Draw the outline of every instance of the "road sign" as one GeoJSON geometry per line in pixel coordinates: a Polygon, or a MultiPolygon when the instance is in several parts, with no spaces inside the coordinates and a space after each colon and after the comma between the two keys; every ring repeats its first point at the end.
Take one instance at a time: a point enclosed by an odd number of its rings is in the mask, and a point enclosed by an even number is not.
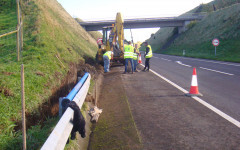
{"type": "Polygon", "coordinates": [[[219,40],[215,38],[215,39],[212,40],[212,42],[213,46],[218,46],[220,42],[219,41],[219,40]]]}
{"type": "Polygon", "coordinates": [[[218,39],[216,38],[212,40],[212,43],[215,48],[215,57],[216,55],[216,48],[219,44],[220,43],[218,39]]]}
{"type": "Polygon", "coordinates": [[[99,45],[102,45],[103,44],[102,39],[103,38],[99,38],[97,41],[98,46],[99,45]]]}

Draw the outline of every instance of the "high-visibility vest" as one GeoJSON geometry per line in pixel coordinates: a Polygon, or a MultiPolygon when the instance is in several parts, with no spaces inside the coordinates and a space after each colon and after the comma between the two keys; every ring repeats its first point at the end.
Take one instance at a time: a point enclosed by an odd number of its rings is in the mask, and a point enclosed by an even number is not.
{"type": "Polygon", "coordinates": [[[134,48],[136,49],[136,53],[139,53],[139,49],[138,48],[134,48]]]}
{"type": "Polygon", "coordinates": [[[152,50],[150,45],[146,46],[149,47],[149,51],[145,57],[146,58],[151,58],[152,56],[152,50]]]}
{"type": "Polygon", "coordinates": [[[124,50],[124,59],[129,58],[133,58],[133,54],[132,47],[131,45],[125,45],[124,48],[125,52],[124,50]]]}
{"type": "Polygon", "coordinates": [[[133,60],[137,60],[138,58],[138,57],[137,53],[133,53],[133,60]]]}
{"type": "Polygon", "coordinates": [[[110,61],[111,57],[112,51],[108,51],[104,53],[104,57],[106,54],[106,57],[107,55],[110,61]]]}

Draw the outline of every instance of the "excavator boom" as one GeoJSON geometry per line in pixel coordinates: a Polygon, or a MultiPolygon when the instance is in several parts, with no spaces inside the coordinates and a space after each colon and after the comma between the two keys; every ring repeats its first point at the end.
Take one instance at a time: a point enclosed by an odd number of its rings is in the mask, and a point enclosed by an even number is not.
{"type": "Polygon", "coordinates": [[[117,13],[115,22],[116,23],[111,26],[103,27],[103,45],[99,46],[98,53],[97,51],[96,59],[99,63],[103,64],[103,54],[107,51],[112,51],[114,52],[114,56],[112,61],[116,62],[120,62],[124,63],[124,47],[123,43],[124,37],[124,29],[123,27],[124,21],[123,21],[121,13],[117,13]]]}

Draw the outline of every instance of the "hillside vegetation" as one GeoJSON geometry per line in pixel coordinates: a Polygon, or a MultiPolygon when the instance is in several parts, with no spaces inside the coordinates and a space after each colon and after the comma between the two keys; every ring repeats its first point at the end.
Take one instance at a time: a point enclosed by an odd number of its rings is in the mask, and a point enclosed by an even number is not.
{"type": "Polygon", "coordinates": [[[193,13],[206,12],[206,17],[202,20],[198,22],[192,22],[188,25],[188,29],[186,32],[179,34],[177,28],[163,28],[156,32],[148,41],[152,46],[154,52],[166,54],[178,55],[182,55],[184,49],[186,52],[186,56],[204,58],[210,59],[214,59],[226,61],[231,61],[240,62],[240,45],[239,41],[240,37],[240,7],[239,0],[216,0],[207,4],[203,4],[196,8],[195,8],[187,13],[193,13]],[[217,48],[217,55],[215,58],[214,51],[214,47],[211,42],[213,38],[217,38],[220,40],[220,44],[217,48]],[[215,5],[216,11],[213,10],[213,4],[215,5]]]}
{"type": "MultiPolygon", "coordinates": [[[[63,8],[56,0],[20,0],[24,19],[24,46],[20,62],[16,62],[16,55],[13,51],[10,55],[7,48],[16,46],[14,42],[5,49],[2,48],[6,43],[1,43],[1,53],[1,57],[4,51],[4,56],[0,60],[0,149],[22,149],[21,130],[21,98],[20,67],[23,63],[25,67],[25,95],[26,103],[27,125],[27,145],[28,149],[39,149],[48,136],[50,131],[56,122],[57,118],[49,118],[47,114],[41,111],[50,112],[49,116],[57,116],[57,110],[52,110],[50,106],[57,104],[59,96],[66,96],[68,89],[64,93],[60,93],[56,98],[54,96],[62,86],[68,86],[75,82],[75,78],[70,78],[65,81],[66,85],[61,83],[66,76],[74,74],[70,71],[76,70],[77,64],[84,63],[84,58],[91,58],[96,54],[97,48],[96,40],[79,25],[63,8]],[[44,125],[41,123],[47,119],[44,125]],[[50,99],[55,101],[49,101],[50,99]]],[[[11,31],[12,28],[16,30],[16,1],[8,1],[1,6],[0,17],[0,34],[11,31]]]]}
{"type": "MultiPolygon", "coordinates": [[[[95,40],[99,40],[97,39],[102,38],[102,33],[101,33],[98,31],[88,31],[88,32],[95,40]]],[[[83,22],[83,20],[79,18],[75,18],[76,21],[79,22],[83,22]]]]}

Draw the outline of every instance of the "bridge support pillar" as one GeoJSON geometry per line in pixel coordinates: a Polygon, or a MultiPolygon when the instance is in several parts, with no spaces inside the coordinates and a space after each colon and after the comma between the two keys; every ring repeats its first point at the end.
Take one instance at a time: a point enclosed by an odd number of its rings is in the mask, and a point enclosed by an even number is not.
{"type": "Polygon", "coordinates": [[[188,23],[189,25],[191,21],[184,21],[184,25],[182,27],[178,27],[178,32],[179,34],[185,32],[188,28],[187,27],[188,23]]]}

